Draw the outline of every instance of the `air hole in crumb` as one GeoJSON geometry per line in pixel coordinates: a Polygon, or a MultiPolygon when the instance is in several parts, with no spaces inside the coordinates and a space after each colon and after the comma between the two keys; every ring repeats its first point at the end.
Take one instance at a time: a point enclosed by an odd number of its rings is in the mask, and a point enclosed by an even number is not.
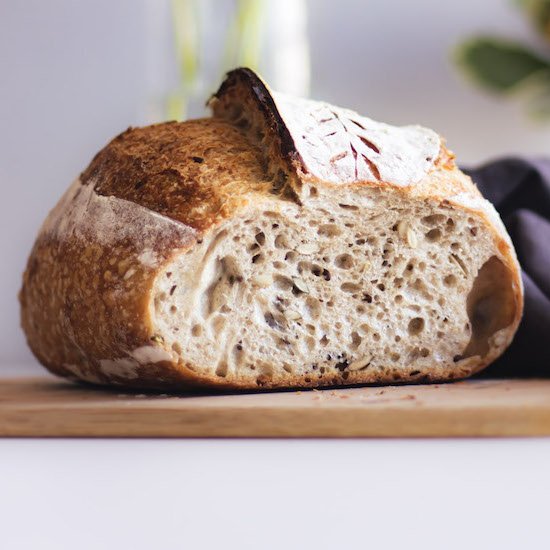
{"type": "Polygon", "coordinates": [[[299,274],[303,274],[303,273],[311,270],[311,263],[306,261],[300,261],[297,266],[297,270],[299,274]]]}
{"type": "Polygon", "coordinates": [[[364,293],[363,296],[362,301],[369,303],[369,304],[372,303],[372,296],[370,294],[366,293],[364,293]]]}
{"type": "Polygon", "coordinates": [[[403,300],[403,296],[398,294],[398,295],[395,296],[394,301],[397,303],[401,303],[403,300]]]}
{"type": "Polygon", "coordinates": [[[349,282],[345,282],[339,287],[345,292],[353,293],[359,291],[361,288],[361,286],[355,283],[349,282]]]}
{"type": "Polygon", "coordinates": [[[272,313],[271,312],[268,312],[264,313],[264,319],[267,325],[271,328],[276,329],[280,329],[280,325],[279,324],[275,319],[272,313]]]}
{"type": "Polygon", "coordinates": [[[426,356],[427,358],[430,354],[430,351],[426,348],[422,348],[420,351],[420,355],[425,358],[426,356]]]}
{"type": "Polygon", "coordinates": [[[274,268],[279,269],[283,269],[285,267],[284,263],[283,263],[279,261],[274,261],[272,265],[273,265],[274,268]]]}
{"type": "Polygon", "coordinates": [[[295,252],[291,251],[290,251],[286,253],[285,257],[285,261],[294,262],[296,261],[297,255],[295,252]]]}
{"type": "Polygon", "coordinates": [[[192,327],[191,332],[191,334],[196,337],[198,337],[202,335],[203,329],[201,325],[197,324],[196,324],[192,327]]]}
{"type": "Polygon", "coordinates": [[[320,236],[329,237],[333,237],[338,236],[341,234],[341,230],[337,225],[333,224],[322,224],[318,229],[318,233],[320,236]]]}
{"type": "Polygon", "coordinates": [[[434,214],[427,216],[423,217],[421,221],[426,224],[429,225],[436,225],[442,223],[445,218],[445,216],[440,214],[434,214]]]}
{"type": "Polygon", "coordinates": [[[215,372],[217,376],[223,377],[227,376],[228,368],[227,362],[223,361],[222,360],[217,367],[215,372]]]}
{"type": "Polygon", "coordinates": [[[173,314],[177,312],[177,307],[174,305],[173,304],[170,308],[170,312],[173,314]]]}
{"type": "Polygon", "coordinates": [[[174,352],[179,355],[182,353],[182,349],[178,342],[174,342],[171,347],[174,352]]]}
{"type": "Polygon", "coordinates": [[[348,254],[341,254],[335,258],[335,262],[334,262],[337,267],[341,269],[347,269],[345,270],[352,268],[354,264],[354,261],[352,256],[348,254]]]}
{"type": "Polygon", "coordinates": [[[287,245],[285,237],[282,235],[278,235],[275,239],[274,244],[276,248],[283,249],[288,248],[287,245]]]}
{"type": "Polygon", "coordinates": [[[410,335],[417,335],[421,333],[424,329],[424,325],[425,323],[423,318],[417,317],[412,319],[411,319],[408,325],[408,331],[410,335]]]}
{"type": "Polygon", "coordinates": [[[450,275],[445,276],[443,281],[446,286],[451,287],[456,285],[457,278],[452,274],[450,275]]]}
{"type": "Polygon", "coordinates": [[[309,189],[309,194],[311,197],[315,197],[318,196],[318,191],[316,187],[312,186],[309,189]]]}
{"type": "Polygon", "coordinates": [[[326,335],[323,335],[319,342],[321,346],[326,347],[329,342],[329,341],[326,335]]]}
{"type": "Polygon", "coordinates": [[[258,232],[255,236],[255,238],[256,242],[260,245],[264,245],[266,240],[265,235],[263,232],[258,232]]]}
{"type": "Polygon", "coordinates": [[[305,302],[306,310],[309,316],[313,319],[318,319],[321,314],[321,308],[320,304],[317,299],[312,296],[307,296],[305,302]]]}
{"type": "Polygon", "coordinates": [[[339,202],[339,207],[340,207],[344,209],[356,211],[360,209],[357,207],[359,206],[340,203],[339,202]]]}
{"type": "Polygon", "coordinates": [[[362,339],[356,331],[353,331],[351,334],[352,342],[351,346],[353,349],[357,349],[361,343],[362,341],[362,339]]]}
{"type": "Polygon", "coordinates": [[[439,240],[441,237],[441,231],[439,228],[435,228],[428,231],[425,235],[426,239],[431,242],[435,242],[439,240]]]}
{"type": "Polygon", "coordinates": [[[373,335],[373,339],[376,341],[380,341],[380,335],[378,333],[374,333],[373,335]]]}

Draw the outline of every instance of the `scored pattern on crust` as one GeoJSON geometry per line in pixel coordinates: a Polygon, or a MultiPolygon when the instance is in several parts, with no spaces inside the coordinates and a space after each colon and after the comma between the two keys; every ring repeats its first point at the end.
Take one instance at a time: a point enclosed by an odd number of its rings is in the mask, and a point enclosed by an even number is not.
{"type": "MultiPolygon", "coordinates": [[[[433,169],[443,148],[441,137],[434,131],[417,125],[399,127],[374,121],[351,110],[338,107],[322,102],[294,97],[271,91],[258,75],[249,69],[241,68],[229,72],[217,92],[209,102],[215,117],[225,118],[238,125],[248,116],[235,118],[231,113],[249,110],[248,117],[253,119],[257,113],[261,116],[277,141],[282,158],[289,160],[304,180],[316,180],[339,185],[367,182],[405,187],[419,182],[433,169]],[[246,96],[253,98],[252,104],[246,102],[246,96]]],[[[273,153],[269,150],[268,154],[272,160],[273,153]]]]}
{"type": "Polygon", "coordinates": [[[275,104],[292,138],[303,163],[305,172],[321,180],[337,184],[343,184],[364,181],[384,182],[400,186],[408,186],[422,179],[432,167],[438,156],[441,145],[441,138],[434,131],[418,126],[395,127],[361,116],[351,110],[336,107],[323,102],[295,98],[278,93],[272,93],[275,104]]]}

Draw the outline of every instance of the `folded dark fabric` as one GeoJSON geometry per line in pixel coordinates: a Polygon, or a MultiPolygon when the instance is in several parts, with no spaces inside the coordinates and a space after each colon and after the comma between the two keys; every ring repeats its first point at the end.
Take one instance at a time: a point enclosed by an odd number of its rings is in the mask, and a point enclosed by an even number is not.
{"type": "Polygon", "coordinates": [[[528,160],[509,158],[490,163],[477,169],[465,170],[472,178],[484,196],[491,201],[499,212],[514,243],[521,266],[525,293],[525,307],[523,319],[514,341],[505,354],[483,373],[487,376],[530,376],[537,375],[550,376],[550,159],[528,160]]]}

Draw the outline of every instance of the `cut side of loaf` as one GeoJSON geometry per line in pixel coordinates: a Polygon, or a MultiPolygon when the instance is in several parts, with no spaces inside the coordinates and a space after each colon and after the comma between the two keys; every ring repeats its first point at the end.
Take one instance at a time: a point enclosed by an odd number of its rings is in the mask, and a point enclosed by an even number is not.
{"type": "Polygon", "coordinates": [[[154,328],[168,346],[201,375],[248,385],[301,385],[306,384],[455,378],[467,376],[480,365],[480,359],[488,360],[503,350],[516,310],[511,273],[495,253],[492,234],[477,217],[460,210],[407,199],[390,190],[364,188],[359,191],[321,190],[303,206],[266,198],[212,234],[197,247],[168,264],[157,276],[152,303],[154,328]]]}
{"type": "Polygon", "coordinates": [[[419,126],[396,128],[331,105],[275,94],[249,69],[233,70],[209,102],[214,118],[130,130],[115,139],[96,158],[46,221],[30,258],[21,295],[23,325],[33,352],[54,373],[95,383],[168,390],[198,385],[245,389],[299,387],[346,384],[439,381],[463,378],[482,369],[506,350],[517,328],[523,310],[520,271],[511,242],[496,212],[455,164],[439,135],[419,126]]]}

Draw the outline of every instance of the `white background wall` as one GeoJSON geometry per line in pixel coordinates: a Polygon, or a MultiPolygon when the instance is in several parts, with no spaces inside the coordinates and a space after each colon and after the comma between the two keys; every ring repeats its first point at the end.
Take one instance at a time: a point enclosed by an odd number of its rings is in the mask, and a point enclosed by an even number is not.
{"type": "MultiPolygon", "coordinates": [[[[16,295],[27,256],[41,221],[66,187],[104,143],[127,126],[141,123],[146,112],[148,83],[145,76],[147,13],[145,0],[0,0],[0,183],[1,187],[0,276],[0,370],[21,363],[33,363],[19,328],[16,295]]],[[[511,3],[505,0],[464,0],[460,2],[388,0],[309,0],[312,65],[312,96],[353,108],[373,118],[399,124],[418,122],[439,130],[464,163],[474,163],[508,153],[544,154],[550,146],[550,129],[528,121],[517,103],[500,101],[478,92],[459,77],[449,61],[451,47],[461,38],[477,31],[493,31],[541,45],[511,3]]]]}

